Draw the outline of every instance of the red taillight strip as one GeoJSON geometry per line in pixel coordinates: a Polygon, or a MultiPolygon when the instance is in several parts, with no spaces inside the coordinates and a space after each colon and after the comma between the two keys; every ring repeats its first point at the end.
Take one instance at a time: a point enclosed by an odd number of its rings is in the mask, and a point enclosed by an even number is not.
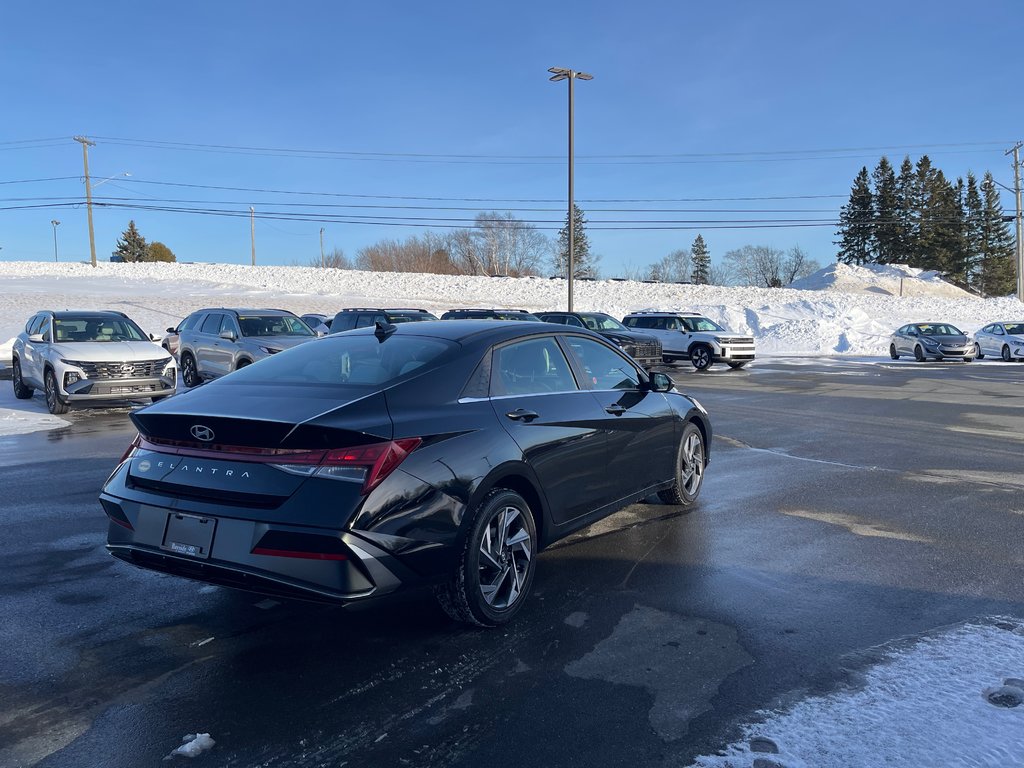
{"type": "Polygon", "coordinates": [[[261,547],[257,547],[252,550],[252,554],[265,556],[286,557],[302,559],[339,561],[348,560],[347,555],[340,553],[313,552],[307,551],[273,549],[261,547]]]}

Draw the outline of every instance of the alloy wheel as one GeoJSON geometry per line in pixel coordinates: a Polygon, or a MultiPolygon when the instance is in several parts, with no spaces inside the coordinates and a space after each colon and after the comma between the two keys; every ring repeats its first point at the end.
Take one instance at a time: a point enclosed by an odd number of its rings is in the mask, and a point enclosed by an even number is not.
{"type": "Polygon", "coordinates": [[[692,363],[697,370],[704,370],[711,366],[711,357],[710,352],[706,346],[701,345],[695,348],[691,353],[690,357],[692,363]]]}
{"type": "Polygon", "coordinates": [[[682,450],[682,462],[680,484],[688,494],[695,495],[699,489],[703,479],[704,463],[704,452],[703,443],[700,436],[697,432],[691,432],[685,439],[682,450]]]}
{"type": "Polygon", "coordinates": [[[534,546],[531,534],[524,521],[522,511],[512,506],[505,505],[495,511],[485,526],[479,547],[478,583],[481,596],[486,604],[495,610],[506,610],[511,607],[521,598],[531,564],[534,546]]]}
{"type": "Polygon", "coordinates": [[[1011,362],[1012,358],[1009,347],[1008,345],[1003,345],[1001,352],[1001,357],[1004,362],[1011,362]]]}

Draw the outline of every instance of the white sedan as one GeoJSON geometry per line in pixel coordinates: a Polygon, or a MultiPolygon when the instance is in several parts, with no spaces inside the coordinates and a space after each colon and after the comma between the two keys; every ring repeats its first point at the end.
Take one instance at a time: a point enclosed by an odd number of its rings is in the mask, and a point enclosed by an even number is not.
{"type": "Polygon", "coordinates": [[[1024,361],[1024,322],[996,322],[985,326],[974,334],[976,357],[980,359],[986,355],[999,356],[1006,362],[1017,360],[1024,361]]]}

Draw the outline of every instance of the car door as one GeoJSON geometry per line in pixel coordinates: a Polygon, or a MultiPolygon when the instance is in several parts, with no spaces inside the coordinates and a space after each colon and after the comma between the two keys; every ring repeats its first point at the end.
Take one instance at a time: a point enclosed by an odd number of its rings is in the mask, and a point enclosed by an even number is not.
{"type": "Polygon", "coordinates": [[[224,375],[227,371],[226,353],[219,335],[225,315],[219,312],[210,312],[204,319],[202,323],[197,329],[195,344],[196,362],[197,370],[200,375],[206,377],[216,377],[224,375]]]}
{"type": "Polygon", "coordinates": [[[596,340],[580,336],[567,335],[562,338],[582,373],[583,382],[600,406],[607,451],[605,479],[611,499],[619,499],[647,489],[672,477],[677,448],[676,417],[664,395],[645,390],[641,385],[645,378],[632,363],[618,351],[596,340]]]}
{"type": "Polygon", "coordinates": [[[592,478],[604,475],[594,469],[603,467],[606,456],[606,438],[602,426],[604,413],[590,392],[580,387],[562,349],[553,335],[543,335],[502,345],[493,350],[490,400],[499,421],[518,446],[539,480],[548,504],[552,521],[557,525],[566,524],[608,503],[604,486],[592,478]]]}
{"type": "Polygon", "coordinates": [[[917,330],[914,326],[907,326],[899,331],[897,347],[898,351],[904,354],[913,354],[917,339],[919,334],[917,330]]]}
{"type": "Polygon", "coordinates": [[[997,324],[993,324],[989,329],[989,333],[986,337],[987,341],[987,349],[983,351],[994,356],[1001,354],[1005,335],[1001,326],[997,324]]]}
{"type": "MultiPolygon", "coordinates": [[[[39,313],[30,319],[25,328],[26,338],[22,350],[20,361],[23,380],[38,388],[43,386],[42,377],[43,367],[42,362],[47,346],[46,342],[32,341],[32,336],[40,334],[45,326],[48,334],[49,330],[48,316],[43,313],[39,313]]],[[[43,337],[48,340],[48,335],[43,337]]]]}

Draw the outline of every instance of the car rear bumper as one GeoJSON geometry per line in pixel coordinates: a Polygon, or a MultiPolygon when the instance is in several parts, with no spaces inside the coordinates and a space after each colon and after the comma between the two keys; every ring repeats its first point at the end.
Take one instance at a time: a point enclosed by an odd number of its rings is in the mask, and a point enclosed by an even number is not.
{"type": "Polygon", "coordinates": [[[336,603],[354,603],[385,595],[419,578],[381,547],[348,531],[315,529],[176,511],[168,508],[140,503],[103,494],[99,499],[110,520],[107,549],[112,556],[141,568],[269,595],[336,603]],[[194,547],[175,542],[171,519],[185,517],[211,525],[209,539],[194,547]],[[195,554],[185,552],[191,547],[195,554]]]}

